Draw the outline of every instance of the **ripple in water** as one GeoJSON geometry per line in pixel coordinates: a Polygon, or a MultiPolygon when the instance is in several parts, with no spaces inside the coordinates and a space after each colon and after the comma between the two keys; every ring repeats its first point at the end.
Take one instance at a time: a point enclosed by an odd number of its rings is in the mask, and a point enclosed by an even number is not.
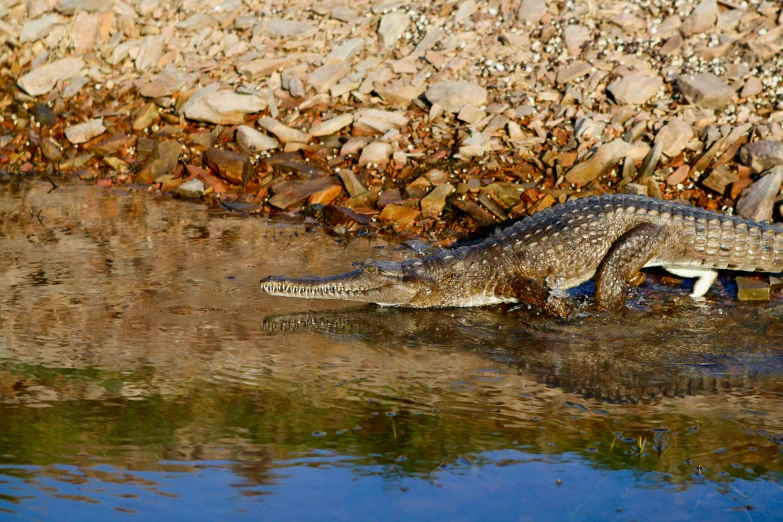
{"type": "Polygon", "coordinates": [[[471,372],[473,378],[480,381],[491,382],[498,382],[507,379],[507,372],[501,369],[497,368],[483,368],[481,369],[476,369],[471,372]]]}

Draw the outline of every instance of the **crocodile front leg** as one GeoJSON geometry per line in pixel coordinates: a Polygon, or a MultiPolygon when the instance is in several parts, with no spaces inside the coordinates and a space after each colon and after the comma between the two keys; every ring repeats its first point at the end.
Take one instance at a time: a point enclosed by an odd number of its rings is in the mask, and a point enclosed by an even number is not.
{"type": "Polygon", "coordinates": [[[667,232],[667,227],[646,223],[637,226],[626,232],[615,241],[602,261],[597,271],[596,296],[597,304],[599,309],[610,311],[617,311],[625,304],[627,283],[654,257],[666,240],[667,232]]]}
{"type": "Polygon", "coordinates": [[[564,318],[568,317],[570,311],[566,301],[552,294],[549,288],[544,285],[541,281],[534,279],[518,276],[511,279],[505,288],[503,293],[505,297],[514,297],[520,302],[542,309],[546,313],[552,316],[560,318],[564,318]]]}

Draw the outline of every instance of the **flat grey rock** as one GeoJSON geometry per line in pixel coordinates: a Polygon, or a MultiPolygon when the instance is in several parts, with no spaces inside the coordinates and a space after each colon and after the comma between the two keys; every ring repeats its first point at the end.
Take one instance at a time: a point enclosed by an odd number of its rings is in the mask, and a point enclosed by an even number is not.
{"type": "Polygon", "coordinates": [[[663,85],[663,81],[658,75],[654,74],[638,72],[634,72],[623,77],[617,78],[606,88],[618,102],[627,104],[640,105],[646,103],[662,89],[663,85]]]}
{"type": "Polygon", "coordinates": [[[719,13],[718,5],[715,0],[705,0],[696,6],[686,19],[684,20],[680,29],[687,36],[706,32],[715,26],[718,21],[719,13]]]}
{"type": "Polygon", "coordinates": [[[177,193],[182,197],[196,199],[201,198],[205,193],[205,184],[198,178],[194,178],[181,184],[175,191],[177,193]]]}
{"type": "Polygon", "coordinates": [[[34,42],[45,37],[57,26],[66,23],[66,20],[58,14],[49,14],[36,19],[25,22],[20,35],[20,43],[34,42]]]}
{"type": "Polygon", "coordinates": [[[695,75],[683,75],[678,78],[677,85],[680,91],[690,103],[696,104],[703,108],[708,109],[719,110],[725,108],[732,100],[735,94],[733,89],[717,76],[711,73],[702,73],[695,75]]]}
{"type": "Polygon", "coordinates": [[[771,221],[774,203],[783,181],[783,166],[778,166],[771,170],[757,181],[745,189],[742,193],[736,205],[736,210],[739,215],[747,219],[752,219],[758,221],[771,221]]]}
{"type": "Polygon", "coordinates": [[[750,143],[742,147],[739,154],[740,161],[745,165],[750,167],[755,173],[759,173],[779,165],[783,165],[783,141],[764,140],[750,143]]]}
{"type": "Polygon", "coordinates": [[[247,154],[251,154],[281,147],[280,142],[275,138],[269,136],[251,127],[245,125],[241,125],[237,128],[236,135],[237,145],[241,151],[247,154]]]}
{"type": "Polygon", "coordinates": [[[70,126],[65,128],[64,132],[68,141],[74,144],[79,144],[84,143],[102,134],[106,129],[102,123],[102,119],[95,119],[79,124],[70,126]]]}
{"type": "Polygon", "coordinates": [[[73,57],[63,59],[40,66],[32,71],[21,77],[17,82],[18,86],[31,96],[37,96],[48,93],[56,86],[57,82],[76,76],[84,66],[84,61],[80,58],[74,58],[73,57]]]}
{"type": "Polygon", "coordinates": [[[395,46],[407,29],[410,23],[410,16],[404,13],[398,12],[394,12],[383,15],[379,24],[377,32],[380,44],[383,49],[388,49],[395,46]]]}
{"type": "Polygon", "coordinates": [[[448,80],[437,83],[429,88],[425,91],[425,96],[430,103],[439,105],[448,112],[457,113],[467,104],[471,104],[477,107],[486,104],[487,98],[487,90],[477,84],[463,81],[448,80]]]}
{"type": "Polygon", "coordinates": [[[246,115],[262,111],[266,108],[266,101],[258,96],[240,94],[230,91],[218,91],[198,98],[195,103],[187,107],[184,113],[188,119],[219,124],[236,124],[243,123],[246,115]]]}
{"type": "Polygon", "coordinates": [[[265,23],[262,27],[256,30],[261,34],[265,34],[274,38],[304,38],[313,35],[318,29],[306,23],[278,18],[272,18],[265,23]]]}

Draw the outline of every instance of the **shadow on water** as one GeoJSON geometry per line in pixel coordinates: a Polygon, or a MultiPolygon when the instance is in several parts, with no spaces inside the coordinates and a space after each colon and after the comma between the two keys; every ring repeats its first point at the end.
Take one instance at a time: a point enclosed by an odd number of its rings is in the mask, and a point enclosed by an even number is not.
{"type": "Polygon", "coordinates": [[[782,298],[761,306],[736,304],[726,280],[700,304],[683,299],[686,292],[651,280],[631,296],[632,307],[620,315],[586,313],[564,322],[509,308],[410,310],[267,297],[258,290],[258,278],[269,273],[334,274],[367,257],[401,259],[415,253],[381,240],[354,239],[346,247],[314,228],[209,211],[200,205],[154,199],[144,194],[102,191],[92,187],[65,187],[47,195],[48,185],[30,185],[0,199],[0,512],[30,518],[68,511],[74,519],[102,519],[116,511],[183,518],[248,514],[273,519],[321,519],[476,518],[491,512],[496,519],[616,517],[618,512],[636,518],[771,518],[781,506],[781,439],[783,435],[782,298]]]}

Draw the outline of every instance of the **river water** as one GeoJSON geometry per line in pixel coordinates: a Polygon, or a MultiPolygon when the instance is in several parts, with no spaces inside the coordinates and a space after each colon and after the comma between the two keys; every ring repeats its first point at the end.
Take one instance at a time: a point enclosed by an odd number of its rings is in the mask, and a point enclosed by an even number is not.
{"type": "Polygon", "coordinates": [[[338,274],[364,258],[399,259],[418,255],[411,249],[373,237],[342,241],[311,225],[246,216],[130,191],[33,183],[0,187],[0,518],[31,520],[180,519],[251,518],[269,520],[569,520],[773,520],[783,510],[783,297],[760,305],[736,303],[730,279],[720,279],[706,301],[694,304],[685,298],[689,287],[666,286],[653,276],[629,298],[630,308],[622,314],[583,314],[566,322],[507,307],[412,311],[264,296],[257,287],[262,275],[338,274]]]}

